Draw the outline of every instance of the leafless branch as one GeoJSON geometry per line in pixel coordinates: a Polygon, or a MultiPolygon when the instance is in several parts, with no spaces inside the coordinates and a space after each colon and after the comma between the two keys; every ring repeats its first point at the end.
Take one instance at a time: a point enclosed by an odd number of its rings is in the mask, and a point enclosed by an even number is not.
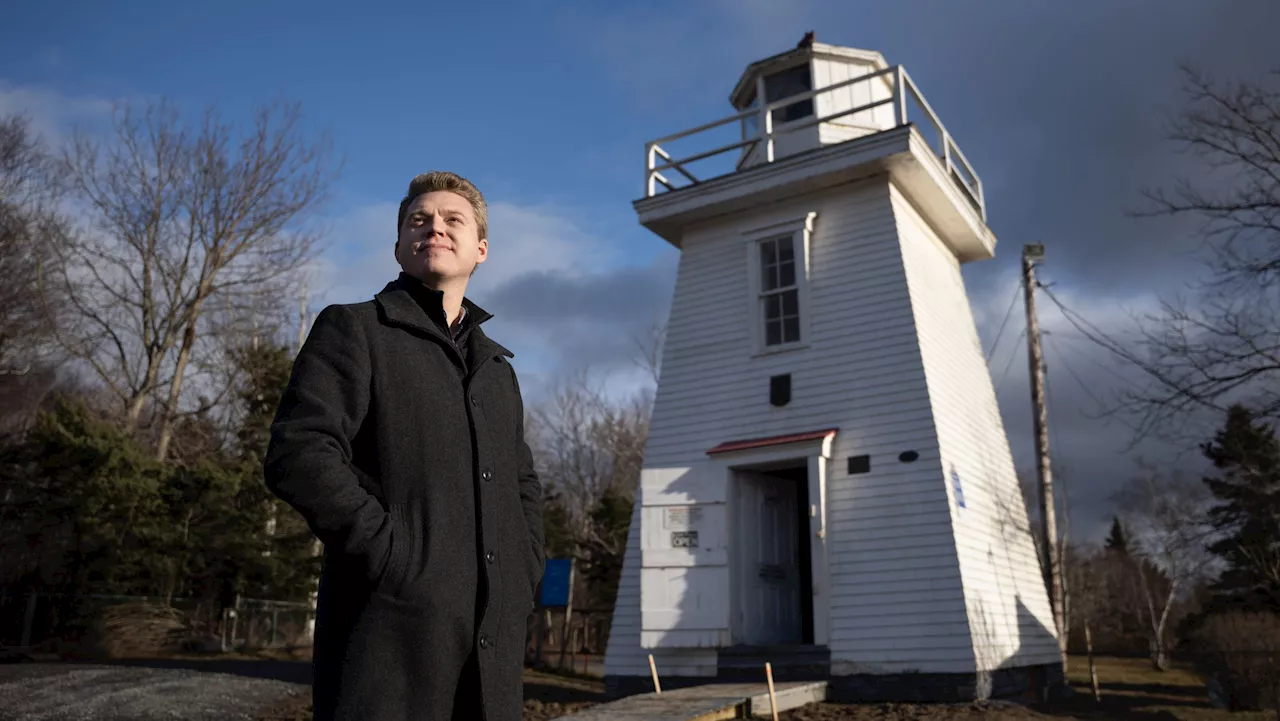
{"type": "Polygon", "coordinates": [[[218,345],[229,339],[229,319],[216,319],[215,306],[240,310],[252,304],[284,306],[290,276],[315,256],[318,238],[306,223],[325,201],[335,173],[325,138],[308,139],[297,104],[275,103],[257,109],[246,127],[226,123],[212,107],[195,122],[188,121],[171,102],[118,106],[114,115],[114,138],[108,143],[78,133],[62,158],[62,167],[85,211],[83,232],[65,248],[59,290],[67,295],[79,322],[64,336],[64,348],[85,362],[118,397],[130,425],[139,426],[145,408],[153,409],[159,420],[157,455],[164,458],[177,418],[209,411],[208,404],[226,395],[227,382],[201,382],[201,393],[186,393],[194,377],[217,372],[218,345]]]}
{"type": "Polygon", "coordinates": [[[34,363],[48,360],[51,355],[52,329],[63,303],[46,306],[40,302],[37,284],[39,268],[54,264],[53,248],[65,241],[68,232],[66,219],[57,206],[61,193],[61,185],[51,153],[31,128],[29,119],[21,115],[0,117],[0,370],[9,375],[25,374],[34,363]]]}
{"type": "Polygon", "coordinates": [[[1176,179],[1170,186],[1145,193],[1152,206],[1137,215],[1194,217],[1200,219],[1208,276],[1194,286],[1194,299],[1164,298],[1157,312],[1136,318],[1136,338],[1123,341],[1100,331],[1045,290],[1079,332],[1139,372],[1140,380],[1124,388],[1106,409],[1108,414],[1125,419],[1133,432],[1132,445],[1152,436],[1175,440],[1204,436],[1208,416],[1215,422],[1230,404],[1241,401],[1265,417],[1280,418],[1280,384],[1275,383],[1280,365],[1280,235],[1280,70],[1258,83],[1219,83],[1190,68],[1184,68],[1186,107],[1170,122],[1169,137],[1178,147],[1201,163],[1194,180],[1176,179]]]}

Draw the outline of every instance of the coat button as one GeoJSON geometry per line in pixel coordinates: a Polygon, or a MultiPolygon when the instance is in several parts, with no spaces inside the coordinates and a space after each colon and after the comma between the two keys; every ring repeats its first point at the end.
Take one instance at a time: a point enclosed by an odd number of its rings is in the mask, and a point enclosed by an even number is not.
{"type": "Polygon", "coordinates": [[[494,551],[487,552],[485,557],[487,562],[491,564],[494,563],[496,557],[494,551]]]}
{"type": "Polygon", "coordinates": [[[481,635],[479,639],[479,644],[480,648],[486,650],[490,647],[491,643],[487,635],[481,635]]]}
{"type": "Polygon", "coordinates": [[[483,480],[487,481],[491,481],[493,476],[492,472],[486,468],[481,475],[483,480]]]}

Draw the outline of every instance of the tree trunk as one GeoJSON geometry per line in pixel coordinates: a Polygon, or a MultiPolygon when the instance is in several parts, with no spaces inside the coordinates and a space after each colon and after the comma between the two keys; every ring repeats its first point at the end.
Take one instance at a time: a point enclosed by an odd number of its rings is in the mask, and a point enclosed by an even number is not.
{"type": "Polygon", "coordinates": [[[163,421],[156,453],[157,460],[165,461],[172,437],[185,369],[188,364],[196,336],[196,323],[199,316],[201,301],[196,299],[192,306],[175,366],[168,401],[163,411],[163,421]]]}
{"type": "Polygon", "coordinates": [[[1148,611],[1148,616],[1152,632],[1149,641],[1149,652],[1154,670],[1162,672],[1168,670],[1168,663],[1167,650],[1164,638],[1165,629],[1173,601],[1176,595],[1178,585],[1176,580],[1170,584],[1169,592],[1164,602],[1162,610],[1157,618],[1155,602],[1145,576],[1145,569],[1139,565],[1137,569],[1141,587],[1148,611]]]}

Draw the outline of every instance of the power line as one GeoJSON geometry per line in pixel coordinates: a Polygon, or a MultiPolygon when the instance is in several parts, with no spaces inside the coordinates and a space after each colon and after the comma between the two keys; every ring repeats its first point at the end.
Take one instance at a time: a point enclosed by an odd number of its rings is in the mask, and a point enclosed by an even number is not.
{"type": "Polygon", "coordinates": [[[1012,351],[1010,354],[1009,359],[1001,375],[1000,379],[996,384],[997,389],[1003,385],[1004,380],[1008,373],[1012,365],[1013,359],[1017,357],[1018,346],[1017,341],[1025,337],[1026,333],[1025,328],[1019,335],[1018,339],[1014,342],[1012,351]]]}
{"type": "Polygon", "coordinates": [[[1021,289],[1021,285],[1015,285],[1013,294],[1005,315],[997,334],[991,346],[987,351],[986,356],[988,363],[990,362],[992,355],[997,347],[1004,330],[1015,306],[1021,289]]]}
{"type": "Polygon", "coordinates": [[[1099,405],[1103,405],[1102,401],[1096,396],[1087,384],[1067,361],[1066,356],[1057,345],[1055,337],[1049,336],[1049,341],[1048,345],[1055,351],[1055,355],[1061,359],[1063,366],[1089,398],[1099,405]]]}
{"type": "Polygon", "coordinates": [[[1049,284],[1038,284],[1044,295],[1050,299],[1070,324],[1087,339],[1113,352],[1118,353],[1127,358],[1128,354],[1121,352],[1119,344],[1107,336],[1107,334],[1082,316],[1066,307],[1049,289],[1049,284]]]}
{"type": "MultiPolygon", "coordinates": [[[[1131,352],[1125,350],[1094,324],[1090,322],[1080,314],[1070,310],[1044,285],[1040,285],[1045,295],[1052,301],[1066,320],[1087,340],[1131,364],[1135,365],[1162,382],[1167,382],[1161,375],[1145,368],[1131,352]]],[[[1066,361],[1063,354],[1063,361],[1069,372],[1080,386],[1098,406],[1100,415],[1113,416],[1113,411],[1105,410],[1107,404],[1098,397],[1066,361]]],[[[1087,360],[1105,371],[1126,386],[1133,383],[1132,379],[1126,378],[1116,371],[1080,349],[1076,348],[1087,360]]],[[[1137,434],[1146,434],[1143,429],[1117,416],[1112,417],[1124,427],[1137,434]]],[[[1130,449],[1134,446],[1131,441],[1130,449]]]]}

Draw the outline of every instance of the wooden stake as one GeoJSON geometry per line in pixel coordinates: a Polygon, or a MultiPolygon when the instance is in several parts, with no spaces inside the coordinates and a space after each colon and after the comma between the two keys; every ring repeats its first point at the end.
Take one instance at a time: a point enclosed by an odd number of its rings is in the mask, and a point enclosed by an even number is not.
{"type": "Polygon", "coordinates": [[[1086,644],[1089,669],[1095,702],[1100,702],[1100,693],[1092,649],[1090,626],[1086,620],[1085,628],[1086,644]]]}
{"type": "Polygon", "coordinates": [[[661,693],[661,688],[660,686],[653,655],[649,653],[648,657],[652,678],[654,685],[655,691],[659,696],[661,693]]]}
{"type": "Polygon", "coordinates": [[[775,691],[770,662],[766,662],[765,667],[766,672],[772,717],[773,721],[778,721],[778,714],[775,691]]]}

